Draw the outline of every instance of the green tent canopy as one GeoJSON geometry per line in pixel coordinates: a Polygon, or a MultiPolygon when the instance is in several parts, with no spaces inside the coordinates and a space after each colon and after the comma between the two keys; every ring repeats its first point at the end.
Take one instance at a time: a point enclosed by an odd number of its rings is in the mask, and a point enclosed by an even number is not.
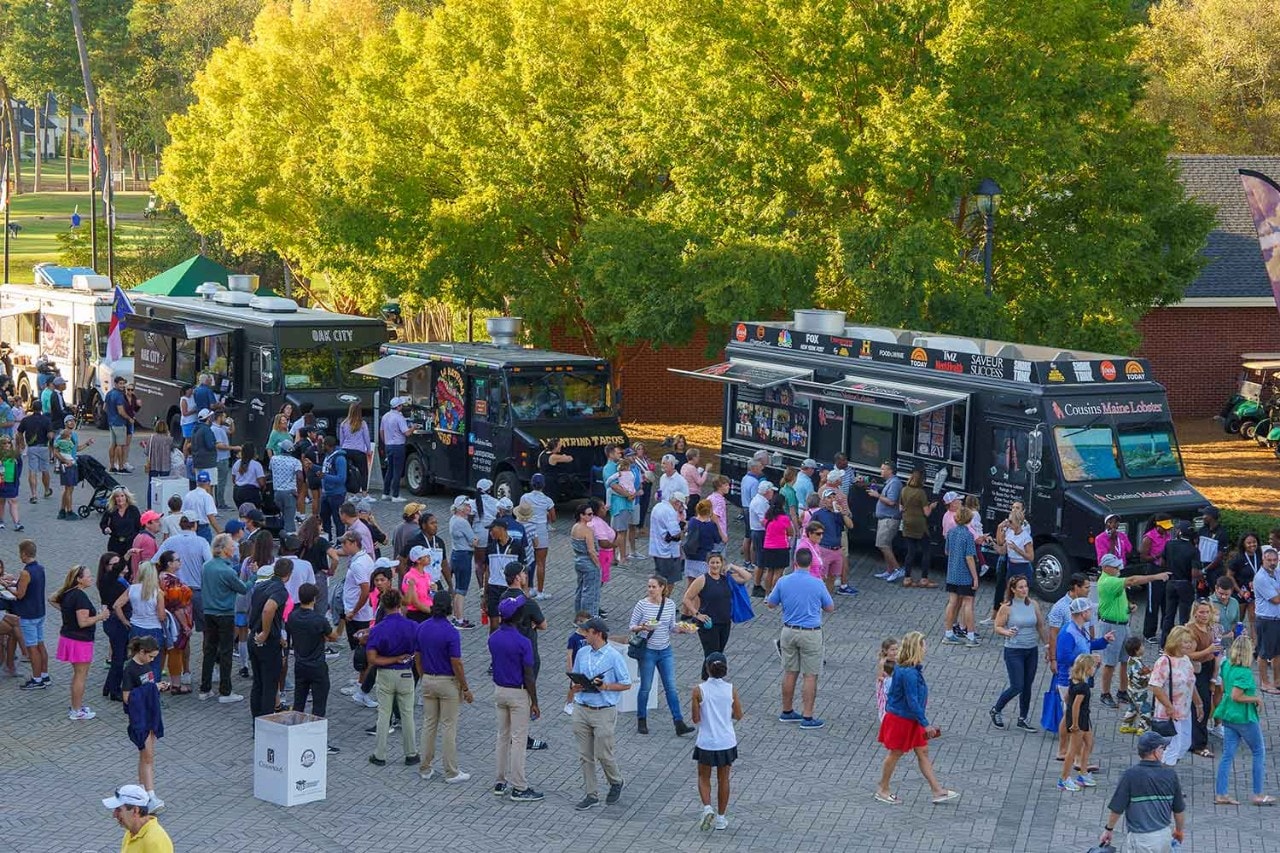
{"type": "MultiPolygon", "coordinates": [[[[132,292],[166,296],[187,297],[198,296],[196,288],[206,282],[215,282],[226,288],[229,276],[233,271],[201,255],[195,255],[189,259],[132,288],[132,292]]],[[[269,288],[259,288],[258,295],[271,295],[269,288]]]]}

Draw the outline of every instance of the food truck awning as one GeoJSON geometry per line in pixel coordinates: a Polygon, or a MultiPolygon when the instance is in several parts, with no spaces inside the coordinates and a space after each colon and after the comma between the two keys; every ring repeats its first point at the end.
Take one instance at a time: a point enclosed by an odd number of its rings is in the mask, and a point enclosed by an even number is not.
{"type": "Polygon", "coordinates": [[[793,381],[792,386],[798,396],[840,404],[860,405],[899,414],[920,415],[967,399],[968,394],[957,392],[934,390],[925,391],[914,387],[882,380],[847,375],[844,379],[834,383],[823,383],[801,380],[793,381]]]}
{"type": "Polygon", "coordinates": [[[233,332],[231,328],[177,320],[169,320],[136,314],[128,314],[124,322],[125,328],[136,331],[149,332],[169,337],[191,340],[229,334],[233,332]]]}
{"type": "Polygon", "coordinates": [[[393,379],[425,364],[424,360],[410,357],[395,355],[389,355],[352,370],[356,374],[374,377],[380,379],[393,379]]]}
{"type": "Polygon", "coordinates": [[[1267,360],[1265,361],[1250,361],[1242,363],[1242,367],[1247,370],[1265,371],[1266,370],[1280,370],[1280,360],[1267,360]]]}
{"type": "Polygon", "coordinates": [[[812,376],[812,370],[738,360],[733,360],[691,371],[672,368],[667,368],[671,372],[696,378],[730,384],[743,384],[757,388],[768,388],[791,381],[812,376]]]}
{"type": "Polygon", "coordinates": [[[37,312],[39,309],[38,305],[28,303],[14,305],[0,309],[0,318],[4,318],[37,312]]]}

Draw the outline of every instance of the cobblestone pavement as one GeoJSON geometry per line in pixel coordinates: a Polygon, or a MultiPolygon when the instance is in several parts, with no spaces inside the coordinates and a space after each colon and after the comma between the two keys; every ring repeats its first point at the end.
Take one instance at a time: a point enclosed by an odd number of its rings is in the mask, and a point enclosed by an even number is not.
{"type": "MultiPolygon", "coordinates": [[[[463,654],[476,697],[462,712],[459,742],[462,765],[474,778],[461,786],[425,783],[400,763],[398,740],[392,738],[387,767],[368,764],[374,740],[363,732],[376,715],[337,694],[347,675],[345,658],[335,661],[329,737],[343,752],[329,759],[328,800],[287,810],[252,798],[252,730],[247,701],[226,707],[189,696],[163,698],[167,734],[158,747],[158,790],[169,806],[160,819],[183,851],[429,849],[444,844],[457,851],[487,851],[515,845],[526,851],[577,849],[821,851],[1086,851],[1096,840],[1115,779],[1134,759],[1134,738],[1116,733],[1116,713],[1097,705],[1099,788],[1069,795],[1054,789],[1054,744],[1051,737],[993,730],[985,712],[1006,681],[1001,653],[991,642],[976,650],[932,644],[927,668],[931,689],[929,713],[945,734],[931,748],[942,783],[964,793],[958,804],[933,807],[914,763],[902,762],[894,782],[904,805],[883,806],[871,800],[883,753],[877,734],[872,670],[880,639],[917,628],[940,638],[943,593],[892,588],[869,576],[876,562],[863,554],[856,562],[857,598],[840,598],[826,625],[826,670],[820,682],[818,713],[828,725],[810,733],[777,722],[779,662],[773,647],[779,617],[761,607],[755,621],[734,628],[729,647],[730,673],[745,706],[727,832],[700,833],[691,738],[675,738],[665,706],[650,713],[650,736],[637,736],[630,715],[620,716],[617,752],[627,783],[620,803],[582,813],[571,808],[581,795],[581,776],[558,668],[572,616],[572,573],[563,518],[551,554],[540,691],[545,717],[532,727],[552,748],[528,756],[528,778],[547,798],[539,804],[518,804],[491,796],[495,723],[483,629],[463,633],[463,654]]],[[[66,719],[69,666],[53,661],[51,690],[19,693],[17,680],[0,678],[0,775],[6,791],[0,813],[0,851],[104,851],[117,849],[121,832],[98,800],[134,778],[136,757],[117,706],[99,698],[104,667],[95,662],[86,698],[100,716],[79,724],[66,719]]],[[[1188,756],[1179,767],[1189,804],[1188,851],[1263,849],[1280,828],[1280,809],[1212,806],[1213,761],[1188,756]]],[[[93,564],[103,543],[94,521],[56,522],[53,500],[32,507],[23,500],[26,533],[0,532],[0,554],[11,569],[17,565],[16,543],[24,534],[36,539],[53,585],[72,560],[93,564]]],[[[616,569],[602,599],[619,627],[643,592],[648,560],[616,569]]],[[[696,637],[680,636],[677,640],[677,673],[686,710],[700,652],[696,637]]],[[[1275,724],[1280,705],[1269,699],[1264,720],[1268,741],[1268,782],[1276,792],[1275,724]]],[[[1231,782],[1237,798],[1248,798],[1247,756],[1241,756],[1231,782]]],[[[399,505],[379,503],[377,517],[390,531],[399,505]]],[[[56,647],[58,614],[51,609],[47,634],[51,657],[56,647]]],[[[141,492],[146,478],[141,473],[123,476],[125,484],[141,492]]],[[[1048,680],[1041,668],[1033,719],[1048,680]]],[[[477,619],[478,598],[473,589],[467,615],[477,619]]],[[[434,496],[427,503],[443,513],[448,499],[434,496]]],[[[106,658],[105,639],[98,632],[98,661],[106,658]]],[[[248,694],[248,680],[236,678],[236,690],[248,694]]]]}

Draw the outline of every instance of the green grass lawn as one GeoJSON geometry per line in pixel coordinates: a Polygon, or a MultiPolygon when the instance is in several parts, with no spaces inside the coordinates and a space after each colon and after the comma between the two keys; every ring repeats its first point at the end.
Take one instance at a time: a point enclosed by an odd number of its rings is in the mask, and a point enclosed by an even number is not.
{"type": "MultiPolygon", "coordinates": [[[[65,185],[65,162],[63,158],[44,159],[42,166],[42,182],[44,190],[59,189],[65,185]]],[[[73,158],[71,172],[73,182],[82,183],[88,179],[89,173],[89,167],[87,159],[73,158]]],[[[25,159],[22,163],[22,172],[23,186],[30,191],[34,177],[34,162],[25,159]]],[[[153,160],[148,157],[148,165],[152,164],[153,160]]]]}
{"type": "MultiPolygon", "coordinates": [[[[10,221],[21,224],[22,229],[18,237],[10,240],[10,281],[14,283],[32,283],[34,279],[33,266],[41,262],[57,262],[59,247],[54,235],[69,229],[72,211],[78,204],[83,228],[89,228],[90,197],[88,193],[57,193],[28,193],[11,199],[10,221]]],[[[145,192],[115,193],[115,201],[118,217],[114,238],[120,246],[157,225],[139,218],[150,196],[145,192]]],[[[103,266],[101,271],[105,273],[105,247],[99,248],[103,266]]],[[[99,216],[103,215],[102,202],[99,198],[99,216]]]]}

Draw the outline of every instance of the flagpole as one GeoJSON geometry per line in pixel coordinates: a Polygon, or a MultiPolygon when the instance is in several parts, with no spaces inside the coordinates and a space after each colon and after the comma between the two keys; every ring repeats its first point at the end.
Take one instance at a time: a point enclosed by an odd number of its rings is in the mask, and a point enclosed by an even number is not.
{"type": "MultiPolygon", "coordinates": [[[[7,187],[0,189],[0,194],[5,195],[4,212],[3,263],[3,279],[0,279],[3,283],[8,283],[10,278],[10,234],[9,230],[10,220],[9,206],[7,202],[7,187]]],[[[7,182],[7,173],[3,179],[7,182]]]]}
{"type": "Polygon", "coordinates": [[[112,174],[110,157],[109,154],[106,158],[105,180],[103,191],[104,213],[107,225],[107,254],[108,278],[114,284],[115,280],[114,271],[113,232],[114,220],[112,174]]]}
{"type": "MultiPolygon", "coordinates": [[[[91,151],[90,163],[91,221],[91,251],[92,261],[91,265],[95,273],[98,271],[98,251],[96,226],[97,222],[97,197],[96,188],[97,172],[95,168],[97,158],[95,153],[91,151]]],[[[91,128],[96,119],[95,115],[90,111],[90,122],[91,128]]],[[[96,144],[91,141],[91,147],[96,150],[96,144]]]]}

